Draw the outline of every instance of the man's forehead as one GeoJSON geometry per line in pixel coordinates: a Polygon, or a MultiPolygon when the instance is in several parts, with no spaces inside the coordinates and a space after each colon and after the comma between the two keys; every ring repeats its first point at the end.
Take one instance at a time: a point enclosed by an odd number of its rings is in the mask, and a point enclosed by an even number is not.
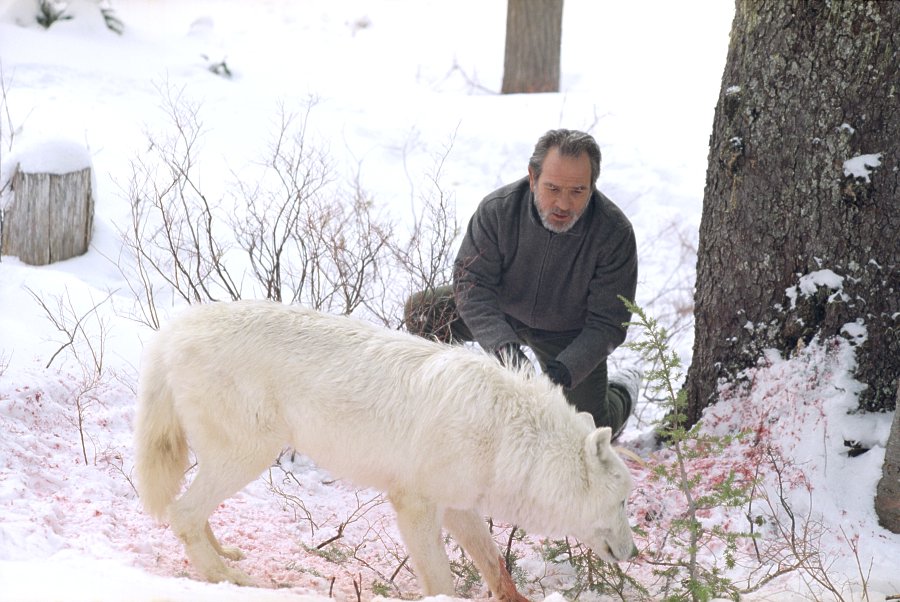
{"type": "Polygon", "coordinates": [[[590,187],[591,171],[590,160],[586,152],[582,152],[577,155],[560,154],[559,149],[554,147],[546,156],[543,163],[540,179],[547,182],[574,187],[579,186],[590,187]]]}

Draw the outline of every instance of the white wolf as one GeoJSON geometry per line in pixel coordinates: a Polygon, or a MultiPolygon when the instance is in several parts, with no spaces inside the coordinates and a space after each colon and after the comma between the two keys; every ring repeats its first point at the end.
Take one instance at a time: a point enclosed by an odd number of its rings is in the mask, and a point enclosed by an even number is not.
{"type": "Polygon", "coordinates": [[[293,447],[336,476],[386,492],[396,512],[398,525],[424,595],[453,594],[455,588],[440,533],[442,524],[471,557],[494,595],[502,600],[522,600],[501,561],[483,517],[490,516],[548,536],[573,535],[607,560],[624,560],[636,552],[624,505],[633,484],[627,467],[610,446],[610,428],[593,429],[593,424],[566,403],[562,391],[545,378],[508,371],[487,354],[459,346],[449,346],[352,319],[266,301],[242,301],[193,306],[161,330],[145,351],[135,429],[137,487],[147,512],[161,520],[167,518],[196,570],[207,580],[251,584],[251,579],[219,558],[241,559],[240,551],[220,546],[207,521],[218,505],[259,475],[287,445],[293,447]],[[176,501],[188,462],[188,441],[197,459],[197,472],[186,492],[176,501]]]}

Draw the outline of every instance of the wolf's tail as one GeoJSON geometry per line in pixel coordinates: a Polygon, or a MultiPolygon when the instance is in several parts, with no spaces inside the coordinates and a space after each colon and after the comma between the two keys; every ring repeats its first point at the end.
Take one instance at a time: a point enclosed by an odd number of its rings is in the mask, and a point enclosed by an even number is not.
{"type": "Polygon", "coordinates": [[[134,430],[136,487],[145,509],[150,515],[161,521],[165,519],[166,510],[178,493],[188,465],[188,449],[185,434],[174,408],[173,396],[161,364],[151,354],[145,360],[145,366],[141,376],[134,430]]]}

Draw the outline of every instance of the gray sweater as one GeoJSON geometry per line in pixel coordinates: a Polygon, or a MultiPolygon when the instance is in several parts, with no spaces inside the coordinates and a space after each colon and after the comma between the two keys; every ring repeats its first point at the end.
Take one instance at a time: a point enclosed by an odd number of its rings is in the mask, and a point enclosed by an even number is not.
{"type": "Polygon", "coordinates": [[[574,387],[625,340],[626,330],[623,324],[632,316],[617,296],[634,301],[637,277],[637,254],[633,228],[621,210],[603,194],[595,190],[582,216],[568,232],[557,234],[543,228],[535,207],[527,176],[488,195],[480,204],[470,221],[454,265],[454,288],[459,314],[479,344],[491,351],[509,342],[520,342],[507,316],[534,330],[570,334],[575,340],[555,358],[567,367],[574,387]]]}

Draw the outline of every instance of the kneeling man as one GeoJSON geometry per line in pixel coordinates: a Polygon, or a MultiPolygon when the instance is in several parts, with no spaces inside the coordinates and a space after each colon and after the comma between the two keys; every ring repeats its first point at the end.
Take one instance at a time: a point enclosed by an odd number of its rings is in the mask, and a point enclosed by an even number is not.
{"type": "Polygon", "coordinates": [[[408,331],[447,342],[475,341],[506,364],[524,365],[529,362],[521,347],[530,346],[544,373],[563,388],[568,402],[593,416],[597,426],[611,426],[616,437],[621,433],[637,399],[642,373],[633,368],[607,379],[607,358],[626,338],[625,324],[632,316],[618,296],[634,300],[637,277],[637,251],[632,225],[620,209],[596,187],[602,155],[594,137],[579,131],[560,129],[549,131],[538,140],[528,166],[528,176],[503,187],[485,197],[473,215],[455,261],[453,284],[413,295],[406,304],[405,318],[408,331]]]}

